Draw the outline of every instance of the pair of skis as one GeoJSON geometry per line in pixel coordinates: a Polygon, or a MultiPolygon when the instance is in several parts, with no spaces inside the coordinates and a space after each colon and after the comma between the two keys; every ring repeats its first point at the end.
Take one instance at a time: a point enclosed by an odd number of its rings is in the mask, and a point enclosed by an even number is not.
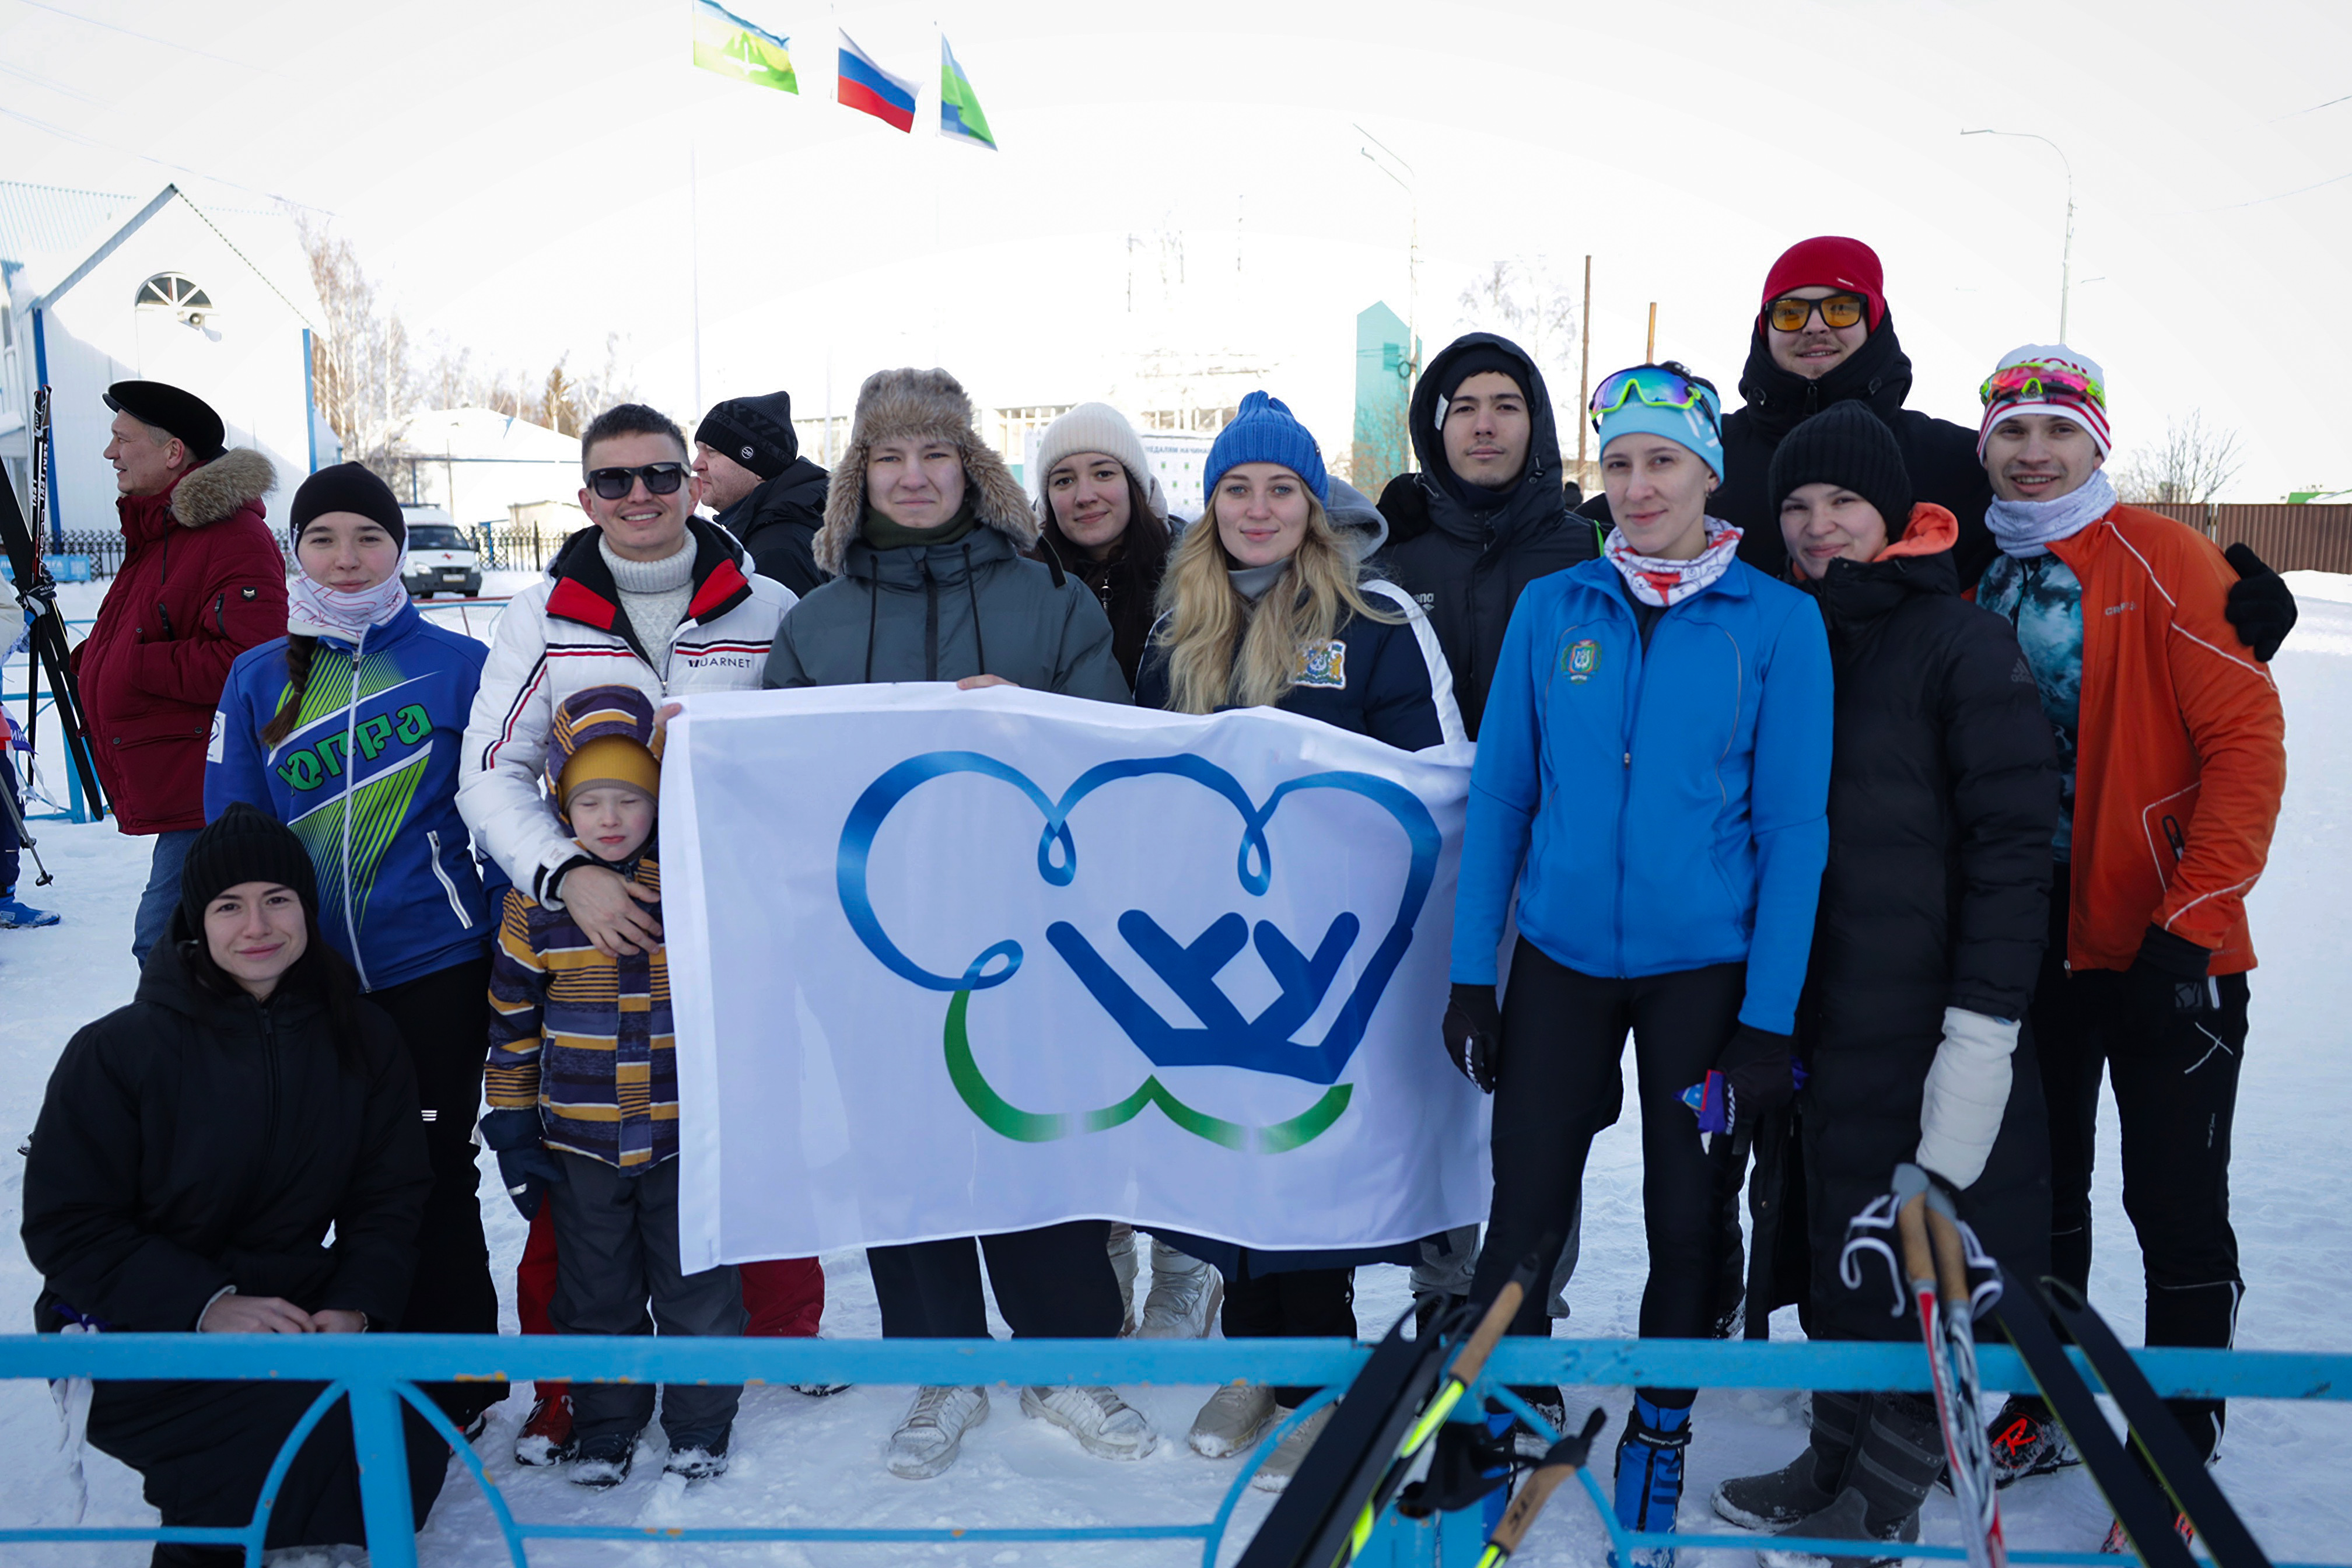
{"type": "Polygon", "coordinates": [[[1433,1320],[1416,1340],[1402,1337],[1410,1312],[1394,1324],[1348,1390],[1338,1410],[1237,1563],[1235,1568],[1339,1568],[1354,1560],[1498,1344],[1533,1283],[1536,1259],[1530,1256],[1483,1310],[1466,1303],[1433,1320]]]}
{"type": "Polygon", "coordinates": [[[104,816],[105,804],[95,769],[89,737],[71,670],[69,645],[36,531],[44,521],[47,450],[47,387],[37,392],[34,453],[35,516],[28,521],[4,466],[0,466],[0,545],[5,547],[19,603],[26,616],[31,654],[27,682],[28,738],[39,707],[39,672],[46,672],[70,761],[94,817],[104,816]]]}
{"type": "Polygon", "coordinates": [[[1928,1355],[1936,1407],[1970,1568],[2006,1568],[2008,1556],[1997,1498],[1997,1479],[1984,1423],[1979,1415],[1980,1388],[1973,1337],[1974,1299],[1968,1274],[1974,1237],[1959,1221],[1948,1195],[1933,1184],[1919,1165],[1898,1166],[1894,1182],[1895,1214],[1905,1277],[1928,1355]]]}

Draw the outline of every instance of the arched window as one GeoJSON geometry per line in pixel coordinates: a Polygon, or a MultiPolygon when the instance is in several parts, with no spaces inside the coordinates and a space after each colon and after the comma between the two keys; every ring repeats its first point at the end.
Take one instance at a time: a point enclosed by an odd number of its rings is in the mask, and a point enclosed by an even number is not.
{"type": "Polygon", "coordinates": [[[205,290],[192,280],[173,271],[152,276],[141,286],[135,304],[144,307],[156,307],[176,310],[213,309],[213,305],[205,290]]]}

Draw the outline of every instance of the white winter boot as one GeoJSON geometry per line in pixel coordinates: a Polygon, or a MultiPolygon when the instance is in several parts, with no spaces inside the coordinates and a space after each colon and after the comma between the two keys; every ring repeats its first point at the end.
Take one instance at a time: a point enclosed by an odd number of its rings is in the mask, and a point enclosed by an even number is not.
{"type": "Polygon", "coordinates": [[[1201,1408],[1188,1436],[1188,1444],[1202,1456],[1214,1459],[1231,1457],[1247,1451],[1269,1431],[1276,1418],[1276,1402],[1271,1390],[1264,1385],[1235,1382],[1220,1387],[1201,1408]]]}
{"type": "Polygon", "coordinates": [[[1154,1237],[1152,1244],[1152,1279],[1135,1337],[1157,1339],[1204,1338],[1216,1320],[1225,1291],[1222,1277],[1214,1268],[1154,1237]]]}
{"type": "Polygon", "coordinates": [[[902,1479],[929,1479],[943,1472],[956,1462],[963,1435],[987,1419],[991,1406],[985,1386],[926,1386],[919,1387],[908,1415],[889,1438],[885,1454],[887,1468],[902,1479]]]}
{"type": "Polygon", "coordinates": [[[1102,1458],[1122,1460],[1141,1459],[1156,1448],[1157,1436],[1147,1418],[1107,1386],[1025,1386],[1021,1394],[1020,1406],[1026,1416],[1045,1419],[1072,1434],[1087,1451],[1102,1458]]]}
{"type": "MultiPolygon", "coordinates": [[[[1280,1441],[1259,1471],[1252,1479],[1252,1486],[1259,1490],[1278,1491],[1286,1489],[1306,1456],[1336,1413],[1336,1402],[1318,1408],[1280,1441]]],[[[1277,1412],[1277,1419],[1287,1418],[1293,1412],[1285,1408],[1277,1412]]]]}
{"type": "Polygon", "coordinates": [[[1126,1337],[1136,1332],[1135,1288],[1139,1273],[1139,1261],[1135,1245],[1136,1236],[1132,1226],[1115,1222],[1110,1225],[1108,1241],[1108,1255],[1119,1288],[1122,1303],[1122,1324],[1119,1336],[1126,1337]]]}

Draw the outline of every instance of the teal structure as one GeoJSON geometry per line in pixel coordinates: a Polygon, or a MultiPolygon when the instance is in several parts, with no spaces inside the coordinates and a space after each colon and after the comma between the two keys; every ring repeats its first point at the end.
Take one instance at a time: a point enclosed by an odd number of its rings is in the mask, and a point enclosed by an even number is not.
{"type": "Polygon", "coordinates": [[[1409,468],[1412,450],[1408,425],[1410,398],[1421,362],[1421,345],[1397,314],[1383,302],[1375,302],[1357,315],[1355,400],[1350,472],[1356,488],[1375,498],[1389,479],[1409,468]]]}

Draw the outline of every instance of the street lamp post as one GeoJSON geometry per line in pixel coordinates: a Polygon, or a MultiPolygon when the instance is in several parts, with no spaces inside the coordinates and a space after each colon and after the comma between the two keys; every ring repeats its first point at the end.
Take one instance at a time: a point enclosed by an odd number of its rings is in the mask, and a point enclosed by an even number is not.
{"type": "Polygon", "coordinates": [[[2067,342],[2068,311],[2071,285],[2071,248],[2074,228],[2074,205],[2071,162],[2054,141],[2037,133],[2017,132],[1987,128],[1961,131],[1963,136],[1984,134],[2034,140],[2051,147],[2060,157],[2066,174],[2067,196],[2064,237],[2062,251],[2062,280],[2059,342],[2067,342]]]}
{"type": "Polygon", "coordinates": [[[1412,167],[1358,124],[1353,128],[1404,173],[1402,177],[1369,148],[1360,148],[1360,153],[1386,176],[1404,189],[1408,196],[1410,218],[1408,260],[1408,342],[1405,351],[1410,382],[1419,372],[1419,345],[1417,324],[1418,210],[1416,179],[1412,167]]]}

